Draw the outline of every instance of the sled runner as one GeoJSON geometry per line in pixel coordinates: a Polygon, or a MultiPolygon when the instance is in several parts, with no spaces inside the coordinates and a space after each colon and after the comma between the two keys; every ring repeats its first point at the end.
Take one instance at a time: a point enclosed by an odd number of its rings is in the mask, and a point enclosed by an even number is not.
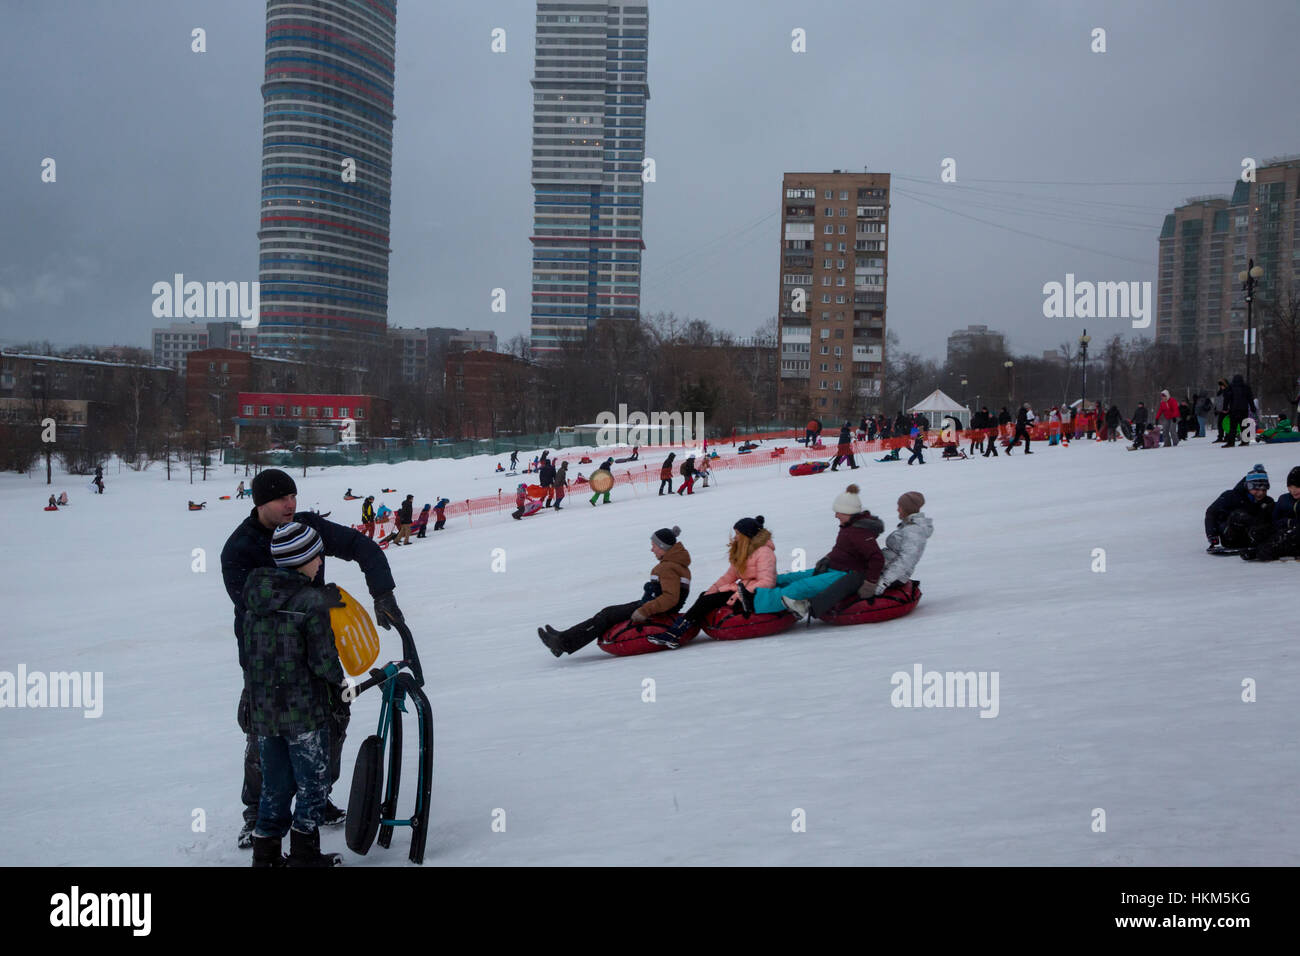
{"type": "Polygon", "coordinates": [[[1236,556],[1241,554],[1244,548],[1229,548],[1219,547],[1211,550],[1207,550],[1206,554],[1218,556],[1236,556]]]}
{"type": "Polygon", "coordinates": [[[716,640],[736,640],[768,636],[781,633],[791,628],[796,622],[795,616],[787,611],[776,613],[753,613],[747,617],[738,609],[725,605],[714,610],[705,621],[703,629],[706,634],[716,640]]]}
{"type": "MultiPolygon", "coordinates": [[[[666,648],[649,641],[648,635],[662,633],[668,629],[675,619],[675,615],[668,613],[654,616],[642,624],[636,624],[629,620],[612,626],[598,639],[597,645],[607,653],[618,656],[629,656],[665,650],[666,648]]],[[[679,640],[679,645],[683,645],[694,639],[699,634],[699,627],[692,627],[679,640]]]]}
{"type": "Polygon", "coordinates": [[[822,615],[821,620],[833,625],[846,625],[874,623],[904,616],[914,610],[922,595],[917,580],[906,584],[896,584],[886,589],[884,593],[873,598],[850,597],[822,615]]]}
{"type": "Polygon", "coordinates": [[[350,791],[346,824],[346,841],[349,848],[364,856],[378,837],[380,847],[389,848],[394,827],[407,826],[413,830],[409,858],[413,863],[423,864],[430,809],[434,741],[432,716],[429,701],[423,690],[422,670],[412,635],[405,623],[396,623],[395,627],[402,638],[403,660],[389,662],[381,669],[371,670],[369,679],[355,687],[354,697],[375,686],[381,686],[383,694],[377,733],[366,738],[359,748],[350,791]],[[413,816],[403,819],[397,818],[403,742],[401,715],[407,712],[407,698],[414,704],[418,735],[417,792],[413,816]],[[384,771],[385,751],[388,762],[386,784],[384,771]]]}
{"type": "Polygon", "coordinates": [[[814,461],[812,462],[803,462],[789,467],[789,473],[793,476],[799,476],[816,474],[820,473],[830,467],[828,462],[822,461],[814,461]]]}

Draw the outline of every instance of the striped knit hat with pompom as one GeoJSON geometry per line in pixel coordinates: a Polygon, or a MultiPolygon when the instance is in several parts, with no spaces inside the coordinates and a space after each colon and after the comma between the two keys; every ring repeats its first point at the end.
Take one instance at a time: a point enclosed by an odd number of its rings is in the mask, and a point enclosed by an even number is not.
{"type": "Polygon", "coordinates": [[[1243,480],[1247,489],[1261,488],[1265,490],[1269,489],[1270,485],[1268,476],[1262,464],[1255,464],[1250,472],[1245,476],[1243,480]]]}
{"type": "Polygon", "coordinates": [[[271,554],[277,567],[294,569],[306,564],[323,552],[323,543],[317,531],[310,526],[297,522],[290,522],[276,529],[272,537],[271,554]]]}

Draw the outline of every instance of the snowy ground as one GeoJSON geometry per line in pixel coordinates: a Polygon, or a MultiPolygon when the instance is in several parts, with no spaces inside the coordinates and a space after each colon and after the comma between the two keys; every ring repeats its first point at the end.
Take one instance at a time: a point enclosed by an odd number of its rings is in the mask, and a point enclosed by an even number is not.
{"type": "MultiPolygon", "coordinates": [[[[1211,499],[1262,460],[1279,494],[1300,453],[1294,445],[1225,450],[1201,440],[1153,454],[1088,443],[993,460],[875,464],[854,473],[866,504],[893,524],[895,498],[913,487],[925,493],[936,531],[918,571],[926,597],[909,618],[850,629],[819,625],[742,643],[698,640],[676,652],[615,659],[594,647],[556,661],[535,637],[538,624],[568,625],[605,604],[636,599],[652,563],[648,540],[653,529],[679,523],[700,588],[722,571],[728,530],[739,516],[765,514],[784,570],[799,547],[814,561],[835,537],[829,501],[847,483],[840,474],[790,478],[783,464],[729,473],[690,500],[616,491],[613,504],[592,508],[576,494],[565,510],[514,523],[506,515],[454,520],[432,539],[390,553],[402,606],[421,648],[438,734],[428,864],[1300,864],[1295,795],[1300,779],[1294,699],[1300,676],[1293,598],[1300,564],[1259,565],[1203,555],[1202,512],[1211,499]],[[999,712],[892,707],[892,674],[927,670],[999,672],[999,712]],[[1241,701],[1245,678],[1258,682],[1258,702],[1241,701]],[[493,548],[505,548],[506,572],[491,571],[493,548]],[[1093,832],[1094,808],[1105,810],[1106,832],[1093,832]],[[1105,549],[1105,573],[1093,572],[1095,548],[1105,549]],[[644,680],[655,681],[655,702],[643,702],[644,680]],[[492,829],[495,810],[505,810],[505,833],[492,829]],[[797,809],[806,814],[806,832],[793,832],[797,809]]],[[[165,480],[156,466],[141,474],[109,469],[105,497],[88,495],[84,478],[0,475],[0,506],[8,521],[1,565],[11,608],[0,644],[0,671],[103,671],[103,716],[88,720],[77,710],[0,709],[0,862],[8,864],[247,865],[248,852],[236,850],[243,741],[234,719],[241,678],[218,552],[248,506],[216,499],[236,485],[228,470],[205,486],[165,480]],[[68,489],[74,504],[58,514],[41,511],[49,492],[68,489]],[[206,573],[192,570],[194,548],[206,550],[206,573]],[[186,498],[207,499],[207,511],[188,513],[186,498]]],[[[355,521],[343,489],[468,497],[496,490],[487,458],[313,471],[300,485],[299,502],[355,521]]],[[[346,851],[342,829],[324,831],[323,845],[355,866],[406,865],[407,834],[361,858],[346,851]]],[[[355,704],[339,802],[345,801],[357,745],[373,726],[379,701],[370,693],[355,704]]],[[[331,559],[327,575],[358,595],[366,591],[356,566],[331,559]]],[[[403,811],[413,799],[414,769],[408,760],[403,811]]]]}

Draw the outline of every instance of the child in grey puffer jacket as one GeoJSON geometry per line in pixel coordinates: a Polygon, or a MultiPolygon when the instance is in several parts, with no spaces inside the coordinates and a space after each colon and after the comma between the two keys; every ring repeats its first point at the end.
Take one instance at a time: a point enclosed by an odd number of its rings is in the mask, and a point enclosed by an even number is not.
{"type": "Polygon", "coordinates": [[[901,520],[896,529],[887,537],[884,549],[885,566],[879,578],[876,594],[882,594],[888,586],[894,583],[907,583],[925,550],[927,541],[933,532],[933,522],[920,511],[926,501],[920,492],[912,491],[904,494],[898,499],[898,513],[901,520]]]}

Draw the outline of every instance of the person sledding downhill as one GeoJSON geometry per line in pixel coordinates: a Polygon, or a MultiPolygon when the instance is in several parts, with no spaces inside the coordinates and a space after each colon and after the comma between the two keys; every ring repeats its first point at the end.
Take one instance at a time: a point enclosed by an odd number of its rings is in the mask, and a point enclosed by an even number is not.
{"type": "Polygon", "coordinates": [[[243,594],[246,611],[241,649],[245,660],[245,689],[249,702],[249,734],[257,740],[262,783],[252,841],[254,867],[329,867],[342,863],[339,855],[320,853],[319,826],[327,803],[330,784],[331,714],[349,710],[343,695],[345,679],[330,622],[329,607],[340,602],[336,592],[313,584],[323,565],[323,541],[314,528],[291,521],[274,530],[270,551],[276,567],[259,567],[249,573],[243,594]],[[290,855],[286,862],[281,852],[286,831],[290,837],[290,855]]]}
{"type": "Polygon", "coordinates": [[[818,617],[853,593],[873,600],[884,564],[884,557],[875,539],[884,529],[883,522],[861,506],[858,485],[849,485],[846,490],[835,498],[832,508],[840,527],[834,547],[813,569],[778,575],[775,588],[758,588],[752,593],[741,584],[738,592],[742,605],[752,613],[776,613],[789,610],[802,620],[810,615],[818,617]]]}
{"type": "Polygon", "coordinates": [[[1280,558],[1300,556],[1300,466],[1292,468],[1287,477],[1287,494],[1279,496],[1272,513],[1271,534],[1256,547],[1247,547],[1242,550],[1241,557],[1246,560],[1272,561],[1280,558]]]}
{"type": "Polygon", "coordinates": [[[911,577],[925,549],[927,541],[933,532],[933,524],[930,518],[921,512],[926,500],[920,492],[912,491],[901,495],[897,503],[900,523],[888,536],[883,551],[884,563],[875,592],[878,597],[890,586],[906,586],[914,593],[919,582],[911,577]]]}
{"type": "Polygon", "coordinates": [[[678,612],[684,605],[690,589],[690,555],[678,539],[682,529],[676,527],[660,529],[651,536],[651,550],[657,560],[640,600],[606,607],[588,619],[561,632],[549,626],[538,627],[538,635],[545,646],[558,658],[565,652],[572,654],[601,637],[610,627],[629,620],[640,625],[655,615],[678,612]]]}
{"type": "Polygon", "coordinates": [[[1222,493],[1206,510],[1204,524],[1208,545],[1206,551],[1212,554],[1238,554],[1241,549],[1260,545],[1269,537],[1271,530],[1271,518],[1275,503],[1267,493],[1270,486],[1268,476],[1262,464],[1256,464],[1248,474],[1232,488],[1222,493]]]}
{"type": "MultiPolygon", "coordinates": [[[[664,632],[646,636],[651,643],[676,650],[687,631],[701,625],[716,608],[739,603],[739,590],[742,586],[751,590],[774,587],[777,579],[775,549],[771,534],[764,526],[764,516],[746,517],[737,521],[733,527],[735,532],[729,544],[727,569],[694,603],[690,609],[676,618],[671,626],[664,632]]],[[[742,608],[747,618],[751,612],[742,608]]]]}

